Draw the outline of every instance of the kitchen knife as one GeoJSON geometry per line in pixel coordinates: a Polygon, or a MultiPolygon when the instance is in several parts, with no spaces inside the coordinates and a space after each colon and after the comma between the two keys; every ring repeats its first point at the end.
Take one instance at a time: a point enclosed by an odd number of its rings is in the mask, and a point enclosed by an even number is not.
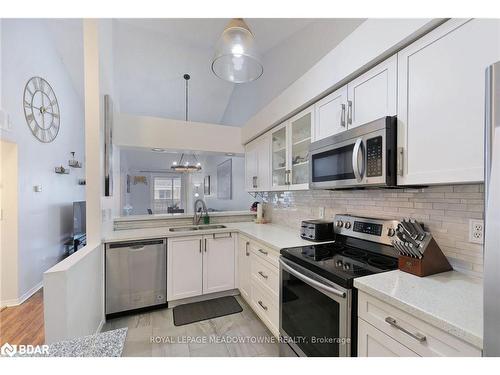
{"type": "Polygon", "coordinates": [[[426,235],[426,233],[423,229],[421,225],[414,219],[410,219],[410,223],[414,226],[419,234],[419,240],[421,240],[425,239],[426,235]]]}
{"type": "Polygon", "coordinates": [[[412,251],[416,258],[421,259],[422,257],[421,253],[412,245],[414,244],[409,243],[408,245],[410,250],[412,251]]]}
{"type": "Polygon", "coordinates": [[[418,238],[419,234],[416,229],[416,228],[413,227],[410,222],[410,219],[406,218],[404,218],[402,222],[403,227],[405,228],[411,238],[416,239],[418,238]]]}
{"type": "Polygon", "coordinates": [[[415,240],[409,236],[408,236],[405,234],[402,235],[402,236],[405,241],[411,244],[416,248],[420,247],[422,245],[415,240]]]}
{"type": "Polygon", "coordinates": [[[397,241],[394,241],[394,244],[396,248],[400,254],[405,256],[409,256],[409,255],[399,241],[395,240],[397,241]]]}
{"type": "Polygon", "coordinates": [[[411,236],[410,232],[408,231],[402,223],[399,223],[397,229],[399,233],[409,235],[407,236],[411,236]]]}

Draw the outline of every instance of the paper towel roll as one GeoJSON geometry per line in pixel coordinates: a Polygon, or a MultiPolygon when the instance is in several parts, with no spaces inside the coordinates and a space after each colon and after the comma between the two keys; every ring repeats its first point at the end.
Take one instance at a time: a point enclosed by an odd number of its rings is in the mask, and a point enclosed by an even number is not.
{"type": "Polygon", "coordinates": [[[263,207],[262,203],[258,203],[257,206],[257,222],[262,222],[263,218],[263,207]]]}

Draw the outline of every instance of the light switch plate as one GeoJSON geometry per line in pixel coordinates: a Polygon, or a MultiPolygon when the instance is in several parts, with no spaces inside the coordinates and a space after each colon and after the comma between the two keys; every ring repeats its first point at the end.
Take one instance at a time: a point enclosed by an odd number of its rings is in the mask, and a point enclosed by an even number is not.
{"type": "Polygon", "coordinates": [[[12,123],[11,123],[9,114],[4,110],[2,109],[0,109],[0,129],[4,130],[5,131],[11,131],[12,129],[12,123]]]}
{"type": "Polygon", "coordinates": [[[320,219],[324,219],[325,215],[325,208],[323,207],[319,207],[319,217],[320,219]]]}

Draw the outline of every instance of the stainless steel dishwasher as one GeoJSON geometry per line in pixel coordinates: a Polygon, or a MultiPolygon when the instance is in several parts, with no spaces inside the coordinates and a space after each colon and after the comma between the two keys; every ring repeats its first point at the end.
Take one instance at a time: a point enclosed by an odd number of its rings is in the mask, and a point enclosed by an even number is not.
{"type": "Polygon", "coordinates": [[[148,240],[111,243],[106,245],[105,254],[106,305],[106,315],[108,316],[127,311],[167,304],[166,293],[166,274],[167,270],[166,243],[165,239],[148,240]]]}

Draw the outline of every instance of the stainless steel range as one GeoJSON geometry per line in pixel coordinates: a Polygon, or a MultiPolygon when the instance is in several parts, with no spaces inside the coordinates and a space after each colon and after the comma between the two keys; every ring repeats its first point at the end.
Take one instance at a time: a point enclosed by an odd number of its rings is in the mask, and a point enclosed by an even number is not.
{"type": "Polygon", "coordinates": [[[357,318],[357,293],[353,286],[353,278],[397,269],[397,252],[391,244],[391,239],[395,234],[399,221],[357,217],[346,215],[336,215],[335,220],[335,241],[330,243],[282,249],[280,259],[280,334],[283,340],[281,355],[318,356],[336,357],[341,356],[356,356],[357,318]]]}

